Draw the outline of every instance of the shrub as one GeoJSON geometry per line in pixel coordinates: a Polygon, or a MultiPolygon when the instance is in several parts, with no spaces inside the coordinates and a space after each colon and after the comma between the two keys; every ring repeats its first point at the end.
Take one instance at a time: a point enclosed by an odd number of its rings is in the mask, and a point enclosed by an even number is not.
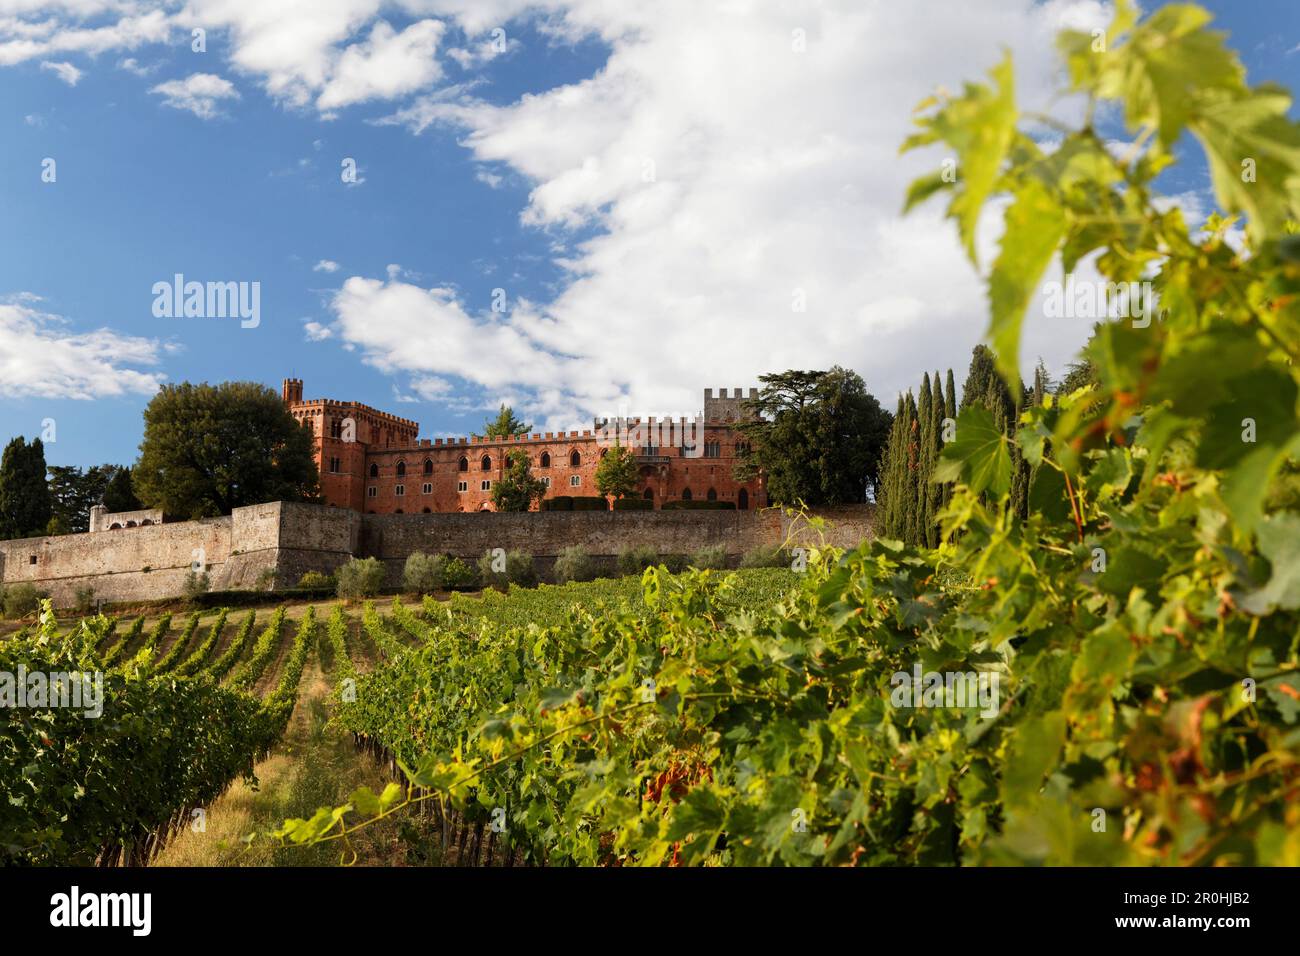
{"type": "Polygon", "coordinates": [[[556,559],[553,569],[553,575],[556,582],[561,584],[573,581],[590,581],[596,577],[596,568],[593,559],[581,546],[575,545],[561,550],[556,559]]]}
{"type": "Polygon", "coordinates": [[[95,603],[95,596],[94,589],[90,587],[86,587],[77,590],[75,596],[75,609],[79,614],[84,615],[88,614],[94,609],[95,603]]]}
{"type": "Polygon", "coordinates": [[[442,580],[444,588],[450,590],[474,587],[479,584],[479,574],[477,569],[459,558],[447,556],[443,559],[442,568],[442,580]]]}
{"type": "Polygon", "coordinates": [[[679,554],[670,554],[668,555],[661,555],[659,563],[663,565],[669,572],[675,574],[680,573],[686,570],[690,563],[687,556],[679,554]]]}
{"type": "Polygon", "coordinates": [[[477,562],[483,585],[505,589],[511,584],[527,587],[536,586],[537,577],[532,556],[521,550],[511,550],[503,555],[505,569],[498,571],[492,567],[496,561],[493,551],[486,551],[477,562]]]}
{"type": "Polygon", "coordinates": [[[576,496],[572,498],[572,510],[577,511],[610,511],[610,506],[608,500],[602,496],[576,496]]]}
{"type": "Polygon", "coordinates": [[[333,576],[317,571],[308,571],[301,576],[297,586],[301,589],[333,588],[337,585],[333,576]]]}
{"type": "Polygon", "coordinates": [[[626,575],[639,574],[647,568],[659,564],[660,558],[658,551],[651,546],[637,546],[623,550],[618,556],[617,565],[620,574],[626,575]]]}
{"type": "Polygon", "coordinates": [[[187,574],[182,585],[182,594],[186,600],[192,602],[210,590],[210,582],[209,575],[205,572],[196,572],[192,569],[187,574]]]}
{"type": "Polygon", "coordinates": [[[340,598],[351,600],[376,596],[382,590],[386,576],[386,569],[382,562],[374,558],[357,559],[353,558],[346,564],[340,567],[337,573],[337,593],[340,598]]]}
{"type": "Polygon", "coordinates": [[[740,568],[781,567],[789,567],[792,558],[787,552],[778,546],[764,546],[760,545],[745,553],[742,557],[740,564],[740,568]]]}
{"type": "Polygon", "coordinates": [[[273,589],[276,582],[277,572],[275,568],[264,568],[259,574],[255,583],[255,589],[259,591],[268,591],[273,589]]]}
{"type": "Polygon", "coordinates": [[[726,569],[729,563],[726,548],[722,545],[715,545],[700,549],[691,558],[691,565],[698,569],[726,569]]]}
{"type": "Polygon", "coordinates": [[[648,511],[654,508],[653,501],[642,498],[629,498],[616,499],[613,503],[613,510],[618,511],[648,511]]]}
{"type": "Polygon", "coordinates": [[[45,595],[29,583],[21,583],[7,588],[3,593],[3,608],[4,616],[10,618],[24,617],[37,611],[41,601],[45,595]]]}
{"type": "Polygon", "coordinates": [[[540,510],[547,511],[569,511],[573,510],[574,504],[574,498],[571,496],[562,495],[543,500],[540,506],[540,510]]]}
{"type": "Polygon", "coordinates": [[[416,551],[408,557],[404,566],[403,577],[403,590],[413,594],[428,594],[443,588],[442,573],[443,560],[441,556],[432,556],[416,551]]]}

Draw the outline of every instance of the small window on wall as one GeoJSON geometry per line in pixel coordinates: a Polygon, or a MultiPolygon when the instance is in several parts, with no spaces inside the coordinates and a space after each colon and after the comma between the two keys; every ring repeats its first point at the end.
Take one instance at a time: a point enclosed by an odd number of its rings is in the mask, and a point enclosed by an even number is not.
{"type": "Polygon", "coordinates": [[[399,478],[405,476],[406,472],[406,466],[404,461],[398,461],[396,468],[396,474],[399,478]]]}
{"type": "Polygon", "coordinates": [[[490,471],[492,466],[491,457],[487,455],[484,455],[481,460],[481,471],[490,471]]]}
{"type": "Polygon", "coordinates": [[[370,477],[374,478],[379,476],[379,470],[377,464],[371,464],[369,468],[369,473],[370,477]]]}
{"type": "Polygon", "coordinates": [[[688,501],[692,500],[692,492],[688,487],[682,490],[681,499],[684,501],[688,501]]]}
{"type": "Polygon", "coordinates": [[[569,483],[571,487],[579,487],[581,483],[581,475],[571,475],[569,483]]]}
{"type": "Polygon", "coordinates": [[[716,501],[718,497],[716,490],[713,488],[709,488],[706,494],[707,501],[716,501]]]}
{"type": "Polygon", "coordinates": [[[542,476],[541,480],[543,487],[549,488],[551,484],[551,480],[550,476],[542,476]]]}
{"type": "Polygon", "coordinates": [[[341,459],[337,457],[331,457],[329,461],[329,472],[336,474],[341,472],[341,459]]]}
{"type": "Polygon", "coordinates": [[[367,487],[367,496],[371,498],[377,497],[377,488],[373,486],[367,487]]]}
{"type": "Polygon", "coordinates": [[[491,487],[491,481],[486,479],[481,481],[481,491],[489,491],[491,487]]]}
{"type": "Polygon", "coordinates": [[[423,464],[423,475],[431,475],[433,472],[433,463],[431,459],[426,459],[423,464]]]}
{"type": "Polygon", "coordinates": [[[457,487],[457,491],[463,493],[468,491],[468,485],[467,481],[459,481],[457,487]]]}
{"type": "Polygon", "coordinates": [[[570,466],[576,468],[581,466],[581,454],[576,450],[570,453],[570,466]]]}
{"type": "Polygon", "coordinates": [[[432,484],[427,482],[422,485],[422,494],[428,495],[432,493],[432,484]]]}
{"type": "Polygon", "coordinates": [[[405,492],[404,484],[399,484],[395,486],[395,490],[394,492],[396,496],[404,496],[405,492]]]}
{"type": "Polygon", "coordinates": [[[548,452],[543,452],[540,459],[540,463],[539,467],[544,468],[549,468],[551,464],[551,457],[548,452]]]}
{"type": "Polygon", "coordinates": [[[467,457],[462,456],[459,460],[458,471],[465,472],[469,470],[469,461],[467,457]]]}

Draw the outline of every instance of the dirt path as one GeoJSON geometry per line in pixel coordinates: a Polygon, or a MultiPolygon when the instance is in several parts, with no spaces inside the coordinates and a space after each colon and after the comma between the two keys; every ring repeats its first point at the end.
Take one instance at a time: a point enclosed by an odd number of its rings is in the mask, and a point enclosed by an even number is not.
{"type": "MultiPolygon", "coordinates": [[[[182,831],[154,862],[154,866],[328,866],[340,863],[340,845],[327,844],[307,849],[282,847],[263,837],[246,846],[244,838],[252,832],[264,833],[279,826],[287,818],[308,818],[320,807],[342,805],[354,788],[364,785],[379,793],[387,782],[379,767],[353,746],[350,736],[328,724],[330,684],[314,654],[303,673],[298,702],[282,741],[269,758],[256,765],[257,788],[239,781],[207,810],[205,832],[182,831]]],[[[357,865],[408,865],[408,845],[402,834],[410,831],[410,821],[400,814],[353,836],[352,845],[358,856],[357,865]]]]}

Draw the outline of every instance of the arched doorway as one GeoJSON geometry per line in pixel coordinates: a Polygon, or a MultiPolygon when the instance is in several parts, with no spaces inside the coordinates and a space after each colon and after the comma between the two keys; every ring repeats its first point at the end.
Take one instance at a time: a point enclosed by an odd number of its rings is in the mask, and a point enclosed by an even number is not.
{"type": "Polygon", "coordinates": [[[747,489],[741,488],[738,493],[737,500],[737,506],[738,510],[748,510],[749,504],[749,499],[747,489]]]}

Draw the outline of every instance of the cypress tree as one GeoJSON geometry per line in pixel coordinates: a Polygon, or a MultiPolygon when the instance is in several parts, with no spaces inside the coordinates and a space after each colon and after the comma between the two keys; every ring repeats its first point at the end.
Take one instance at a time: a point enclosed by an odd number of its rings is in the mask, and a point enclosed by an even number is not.
{"type": "MultiPolygon", "coordinates": [[[[949,367],[946,378],[946,390],[945,417],[951,420],[955,423],[957,415],[957,401],[953,370],[949,367]]],[[[953,490],[953,483],[946,483],[942,488],[942,501],[945,506],[951,501],[953,490]]]]}
{"type": "Polygon", "coordinates": [[[924,376],[918,399],[918,466],[916,471],[913,490],[915,503],[910,543],[922,545],[926,542],[929,517],[928,477],[932,468],[931,451],[933,425],[932,408],[933,396],[928,371],[924,376]]]}
{"type": "Polygon", "coordinates": [[[915,543],[914,531],[916,520],[916,497],[915,490],[919,465],[918,459],[919,445],[919,428],[917,403],[910,390],[906,399],[906,470],[900,496],[903,502],[903,512],[900,518],[900,538],[908,543],[915,543]]]}
{"type": "Polygon", "coordinates": [[[946,404],[939,374],[936,370],[933,380],[933,397],[931,405],[931,415],[932,421],[929,446],[930,464],[926,477],[925,485],[927,501],[927,523],[926,542],[929,547],[937,547],[939,542],[938,514],[943,504],[942,487],[931,482],[930,478],[937,463],[942,449],[942,433],[946,404]]]}
{"type": "Polygon", "coordinates": [[[46,475],[46,465],[42,443],[38,437],[30,445],[20,436],[9,442],[0,458],[0,538],[17,538],[44,534],[51,517],[52,508],[46,475]]]}
{"type": "Polygon", "coordinates": [[[884,456],[882,491],[882,499],[878,504],[881,533],[884,537],[899,538],[901,519],[901,490],[906,467],[906,428],[904,399],[900,393],[897,403],[896,410],[884,456]]]}

